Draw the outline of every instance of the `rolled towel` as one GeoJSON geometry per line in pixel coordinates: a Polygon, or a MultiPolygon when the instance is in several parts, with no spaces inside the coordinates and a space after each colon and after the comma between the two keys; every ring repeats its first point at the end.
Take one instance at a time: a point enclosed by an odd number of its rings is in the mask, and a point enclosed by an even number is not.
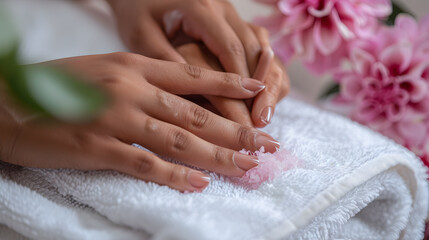
{"type": "Polygon", "coordinates": [[[319,110],[292,99],[287,99],[278,104],[274,120],[265,130],[283,143],[281,149],[276,154],[258,153],[262,164],[241,179],[224,177],[213,174],[211,184],[201,193],[181,193],[168,187],[142,181],[111,171],[44,170],[15,167],[7,164],[1,164],[0,184],[2,191],[0,201],[0,222],[25,236],[36,239],[92,239],[273,239],[422,239],[425,220],[428,214],[428,189],[426,169],[417,157],[407,150],[382,136],[345,118],[319,110]]]}

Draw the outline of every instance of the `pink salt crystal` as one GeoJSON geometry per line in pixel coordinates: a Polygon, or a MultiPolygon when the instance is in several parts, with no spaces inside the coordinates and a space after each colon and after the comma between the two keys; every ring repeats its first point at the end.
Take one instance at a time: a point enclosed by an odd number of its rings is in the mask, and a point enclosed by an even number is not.
{"type": "Polygon", "coordinates": [[[256,155],[259,160],[259,166],[249,170],[244,176],[240,178],[236,177],[230,178],[233,183],[253,189],[257,189],[262,183],[267,181],[271,181],[283,172],[296,167],[299,165],[298,159],[285,149],[277,151],[274,153],[265,153],[263,147],[260,150],[253,153],[246,151],[242,150],[241,153],[246,153],[250,155],[256,155]]]}

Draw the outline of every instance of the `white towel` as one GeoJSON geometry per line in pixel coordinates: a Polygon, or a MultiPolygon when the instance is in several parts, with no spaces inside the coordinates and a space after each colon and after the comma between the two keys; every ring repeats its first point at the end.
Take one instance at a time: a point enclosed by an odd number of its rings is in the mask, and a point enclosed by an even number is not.
{"type": "Polygon", "coordinates": [[[426,169],[412,153],[382,136],[339,116],[324,112],[289,98],[279,104],[273,123],[265,130],[283,143],[282,148],[288,149],[293,156],[300,160],[300,164],[253,190],[232,183],[222,177],[216,177],[202,193],[183,194],[167,187],[141,181],[110,171],[45,170],[20,168],[2,164],[1,175],[0,222],[27,237],[38,239],[146,239],[151,237],[155,239],[397,239],[422,239],[425,219],[428,213],[428,190],[426,169]]]}
{"type": "MultiPolygon", "coordinates": [[[[277,109],[273,124],[265,130],[283,142],[283,148],[289,149],[294,156],[301,160],[301,164],[255,190],[246,190],[217,178],[203,194],[181,194],[166,187],[146,183],[112,172],[83,172],[67,170],[43,170],[20,168],[0,163],[0,225],[0,239],[25,239],[22,235],[34,239],[150,239],[265,239],[398,239],[422,239],[423,223],[428,211],[428,191],[424,166],[412,154],[382,137],[343,118],[319,111],[293,100],[285,100],[277,109]],[[11,233],[10,228],[21,234],[11,233]]],[[[77,55],[101,53],[124,50],[111,22],[77,7],[70,1],[34,0],[0,0],[8,7],[23,36],[21,56],[27,63],[77,55]]]]}

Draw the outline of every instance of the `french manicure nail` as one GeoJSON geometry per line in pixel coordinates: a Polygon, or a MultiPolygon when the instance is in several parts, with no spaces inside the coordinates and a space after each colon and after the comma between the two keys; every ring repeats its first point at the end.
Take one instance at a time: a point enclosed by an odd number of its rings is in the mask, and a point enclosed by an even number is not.
{"type": "Polygon", "coordinates": [[[259,161],[256,156],[253,156],[236,152],[233,157],[233,160],[236,166],[245,171],[247,171],[259,165],[259,161]]]}
{"type": "Polygon", "coordinates": [[[243,78],[241,84],[242,82],[242,87],[245,88],[245,89],[255,93],[259,93],[261,91],[265,88],[265,86],[262,82],[249,78],[243,78]]]}
{"type": "Polygon", "coordinates": [[[189,173],[188,177],[188,181],[192,186],[196,188],[201,189],[205,188],[210,182],[210,177],[202,173],[195,171],[193,171],[189,173]]]}
{"type": "Polygon", "coordinates": [[[279,147],[280,149],[280,143],[267,136],[260,134],[256,136],[255,143],[256,147],[259,148],[263,146],[267,152],[275,152],[279,147]]]}
{"type": "Polygon", "coordinates": [[[271,122],[271,120],[273,113],[273,108],[269,106],[267,107],[265,107],[262,112],[260,118],[263,123],[267,125],[271,122]]]}

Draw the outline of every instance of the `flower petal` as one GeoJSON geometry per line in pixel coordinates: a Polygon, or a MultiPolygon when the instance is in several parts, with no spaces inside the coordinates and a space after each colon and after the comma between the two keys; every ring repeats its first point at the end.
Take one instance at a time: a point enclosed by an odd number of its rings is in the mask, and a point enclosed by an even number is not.
{"type": "Polygon", "coordinates": [[[332,28],[332,24],[330,20],[325,20],[319,19],[315,21],[314,32],[314,38],[315,44],[319,50],[323,55],[329,55],[335,51],[337,49],[338,49],[341,43],[341,38],[339,34],[336,30],[332,28]]]}
{"type": "Polygon", "coordinates": [[[419,32],[418,25],[415,19],[412,17],[408,15],[404,14],[399,14],[401,15],[398,15],[395,21],[395,28],[396,28],[403,34],[408,37],[414,38],[418,33],[419,32]]]}
{"type": "Polygon", "coordinates": [[[308,12],[312,15],[318,18],[321,18],[329,15],[331,12],[336,1],[332,0],[330,1],[324,1],[325,4],[324,5],[322,9],[317,9],[316,7],[312,6],[311,5],[308,9],[308,12]]]}
{"type": "Polygon", "coordinates": [[[412,47],[410,43],[399,43],[388,47],[381,53],[380,58],[381,62],[395,75],[403,73],[410,65],[412,57],[412,47]]]}
{"type": "Polygon", "coordinates": [[[296,6],[298,2],[297,0],[279,0],[277,4],[278,8],[283,14],[288,15],[292,13],[293,13],[294,9],[296,6]]]}
{"type": "Polygon", "coordinates": [[[369,74],[370,72],[371,65],[375,62],[375,58],[369,53],[362,49],[357,47],[353,47],[350,51],[350,56],[353,66],[352,66],[355,71],[360,74],[365,75],[369,74]]]}
{"type": "Polygon", "coordinates": [[[359,8],[365,13],[375,17],[384,17],[390,15],[392,11],[392,6],[390,0],[365,0],[367,1],[362,1],[363,3],[359,5],[359,8]]]}
{"type": "Polygon", "coordinates": [[[410,80],[406,80],[402,82],[401,81],[400,87],[408,92],[410,96],[410,100],[413,102],[419,102],[423,100],[426,96],[428,93],[428,83],[426,82],[422,79],[414,79],[410,80]]]}
{"type": "MultiPolygon", "coordinates": [[[[399,132],[405,141],[405,144],[410,147],[417,146],[421,144],[425,138],[427,131],[427,126],[425,126],[424,122],[418,119],[414,120],[416,121],[403,121],[398,123],[397,127],[399,132]]],[[[407,112],[408,115],[411,112],[407,112]]]]}
{"type": "Polygon", "coordinates": [[[334,22],[337,28],[337,29],[344,39],[349,40],[355,38],[355,34],[342,22],[337,11],[335,10],[333,10],[331,14],[331,18],[333,22],[334,22]]]}
{"type": "Polygon", "coordinates": [[[341,82],[341,96],[342,96],[347,100],[354,100],[362,88],[361,84],[358,78],[358,76],[350,75],[349,76],[345,76],[340,80],[341,82]]]}

